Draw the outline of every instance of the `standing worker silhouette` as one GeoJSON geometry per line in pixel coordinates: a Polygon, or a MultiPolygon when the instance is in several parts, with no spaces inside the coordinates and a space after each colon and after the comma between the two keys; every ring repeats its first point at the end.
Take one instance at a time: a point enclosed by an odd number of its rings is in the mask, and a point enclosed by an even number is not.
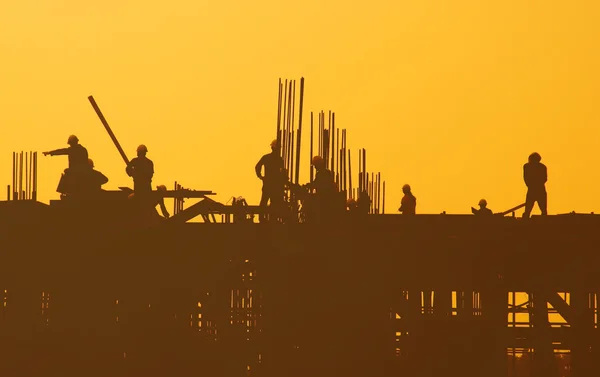
{"type": "Polygon", "coordinates": [[[151,183],[154,172],[154,165],[152,161],[146,157],[148,151],[146,145],[139,145],[137,149],[137,157],[132,159],[126,167],[126,172],[134,181],[134,193],[148,193],[152,191],[151,183]]]}
{"type": "Polygon", "coordinates": [[[526,196],[526,203],[523,218],[528,219],[533,208],[535,202],[537,202],[543,217],[547,215],[547,194],[545,184],[547,181],[547,167],[541,163],[541,156],[537,153],[532,153],[529,157],[529,162],[523,165],[524,181],[528,188],[526,196]]]}
{"type": "Polygon", "coordinates": [[[400,212],[405,215],[416,215],[416,198],[411,191],[411,187],[407,184],[405,184],[402,189],[404,195],[401,201],[401,205],[399,209],[400,212]]]}
{"type": "Polygon", "coordinates": [[[91,168],[88,163],[88,150],[79,143],[79,139],[74,135],[70,135],[67,142],[70,147],[43,152],[44,156],[68,155],[69,166],[61,177],[57,190],[62,194],[70,194],[79,192],[84,190],[85,184],[84,182],[88,176],[86,175],[91,168]]]}
{"type": "MultiPolygon", "coordinates": [[[[260,202],[260,206],[266,209],[269,202],[274,209],[279,210],[283,202],[286,179],[284,172],[284,162],[279,153],[279,146],[277,140],[273,140],[270,145],[272,151],[268,154],[264,155],[255,166],[255,170],[257,177],[263,181],[261,201],[260,202]],[[262,169],[264,165],[264,177],[262,174],[262,169]]],[[[266,219],[266,215],[262,214],[260,218],[262,220],[266,219]]]]}

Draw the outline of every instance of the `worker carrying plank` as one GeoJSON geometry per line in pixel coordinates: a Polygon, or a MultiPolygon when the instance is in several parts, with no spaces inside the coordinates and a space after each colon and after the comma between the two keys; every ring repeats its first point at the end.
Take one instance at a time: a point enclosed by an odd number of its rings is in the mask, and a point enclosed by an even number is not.
{"type": "Polygon", "coordinates": [[[79,143],[79,139],[74,135],[70,135],[67,142],[70,147],[43,152],[44,156],[68,155],[68,159],[69,167],[64,170],[64,174],[62,175],[57,188],[57,192],[63,194],[63,197],[70,194],[77,194],[87,191],[87,186],[86,182],[89,177],[89,173],[91,169],[88,163],[88,150],[79,143]]]}
{"type": "Polygon", "coordinates": [[[134,192],[138,194],[150,193],[152,190],[151,184],[154,172],[154,165],[152,161],[146,157],[148,150],[145,145],[139,145],[137,149],[137,157],[133,158],[127,165],[126,172],[134,181],[134,192]]]}
{"type": "MultiPolygon", "coordinates": [[[[287,178],[284,172],[284,162],[279,153],[279,145],[277,140],[273,140],[270,145],[271,149],[271,153],[265,154],[258,162],[255,167],[255,171],[258,178],[263,181],[261,200],[259,206],[266,209],[270,201],[271,207],[278,211],[283,205],[285,189],[287,178]],[[261,174],[264,166],[264,175],[261,174]]],[[[261,222],[266,219],[266,215],[261,213],[260,220],[261,222]]]]}

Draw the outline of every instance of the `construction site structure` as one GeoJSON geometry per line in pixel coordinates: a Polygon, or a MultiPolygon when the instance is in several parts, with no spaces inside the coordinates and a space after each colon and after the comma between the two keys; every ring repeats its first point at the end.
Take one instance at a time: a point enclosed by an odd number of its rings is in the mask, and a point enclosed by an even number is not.
{"type": "MultiPolygon", "coordinates": [[[[352,170],[346,130],[336,128],[335,113],[320,112],[311,126],[310,157],[321,155],[333,173],[343,199],[369,198],[367,216],[356,216],[346,210],[327,223],[304,222],[302,199],[292,187],[286,193],[293,221],[256,224],[254,216],[270,209],[249,205],[242,196],[223,204],[212,199],[213,191],[186,189],[178,182],[161,196],[173,199],[174,213],[170,218],[143,218],[130,203],[131,188],[124,187],[92,197],[74,197],[42,203],[37,200],[37,153],[13,155],[13,178],[6,201],[0,201],[0,375],[5,376],[40,375],[85,376],[298,376],[391,376],[432,377],[453,375],[474,376],[590,377],[600,375],[598,317],[600,216],[573,214],[534,217],[526,221],[513,216],[522,205],[491,217],[449,214],[408,216],[385,214],[385,184],[379,175],[367,169],[365,149],[360,149],[358,168],[352,170]]],[[[301,151],[304,80],[300,80],[299,104],[296,108],[295,81],[279,83],[277,135],[291,183],[299,185],[301,151]]],[[[88,98],[125,162],[129,161],[92,96],[88,98]]]]}

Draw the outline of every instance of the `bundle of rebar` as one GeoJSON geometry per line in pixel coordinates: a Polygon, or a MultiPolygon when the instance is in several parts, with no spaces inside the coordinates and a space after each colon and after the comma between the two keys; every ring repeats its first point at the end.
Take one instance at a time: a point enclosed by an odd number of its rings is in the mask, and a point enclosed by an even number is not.
{"type": "MultiPolygon", "coordinates": [[[[325,111],[321,110],[317,115],[317,132],[315,136],[315,117],[312,111],[310,117],[310,182],[314,181],[315,171],[311,161],[315,154],[323,158],[327,167],[333,174],[338,190],[344,194],[346,199],[362,200],[369,200],[369,213],[374,214],[384,213],[385,201],[385,181],[381,181],[381,173],[367,172],[366,149],[359,150],[358,188],[353,187],[351,160],[351,153],[347,146],[347,129],[336,128],[335,121],[335,112],[330,110],[327,114],[327,120],[325,111]],[[317,147],[315,152],[314,143],[317,138],[317,147]]],[[[279,147],[279,153],[283,160],[289,181],[298,185],[301,159],[303,106],[304,94],[304,78],[300,78],[298,114],[296,114],[296,80],[279,80],[277,123],[277,139],[279,147]],[[298,125],[296,130],[295,125],[296,115],[298,118],[298,125]]],[[[286,192],[286,199],[291,200],[291,194],[286,192]]]]}
{"type": "Polygon", "coordinates": [[[7,200],[11,200],[11,191],[12,193],[12,200],[37,200],[37,152],[13,152],[12,186],[7,186],[7,200]],[[25,182],[22,181],[25,176],[25,182]]]}

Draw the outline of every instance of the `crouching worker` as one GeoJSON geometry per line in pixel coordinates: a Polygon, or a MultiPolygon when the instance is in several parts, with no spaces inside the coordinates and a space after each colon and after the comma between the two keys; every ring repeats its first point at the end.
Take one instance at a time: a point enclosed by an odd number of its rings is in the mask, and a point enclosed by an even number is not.
{"type": "Polygon", "coordinates": [[[165,185],[157,185],[157,190],[150,193],[136,194],[135,192],[130,194],[128,198],[133,204],[135,208],[142,217],[145,220],[153,224],[170,217],[165,205],[164,198],[167,190],[165,185]],[[164,217],[161,217],[156,210],[158,204],[164,217]]]}

